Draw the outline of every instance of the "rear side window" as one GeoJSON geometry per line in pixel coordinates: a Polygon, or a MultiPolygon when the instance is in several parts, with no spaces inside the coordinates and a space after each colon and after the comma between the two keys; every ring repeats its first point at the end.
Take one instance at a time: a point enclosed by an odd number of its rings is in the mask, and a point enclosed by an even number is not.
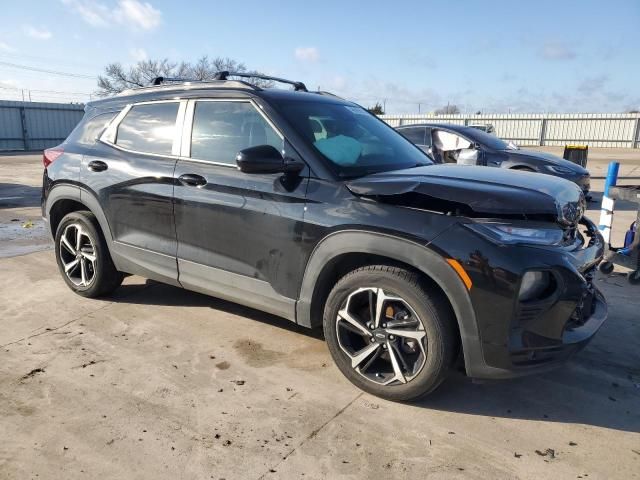
{"type": "Polygon", "coordinates": [[[283,140],[255,108],[248,102],[202,101],[196,103],[194,113],[191,143],[191,157],[196,159],[207,160],[214,162],[235,165],[235,157],[240,150],[253,146],[262,145],[271,145],[281,151],[283,147],[283,140]]]}
{"type": "Polygon", "coordinates": [[[136,105],[132,107],[118,126],[115,144],[123,148],[141,152],[166,155],[171,155],[176,127],[176,120],[179,107],[179,102],[161,103],[136,105]]]}
{"type": "Polygon", "coordinates": [[[408,128],[403,128],[399,130],[407,139],[416,145],[425,145],[425,127],[410,127],[408,128]]]}
{"type": "Polygon", "coordinates": [[[97,115],[85,121],[86,120],[81,121],[68,137],[65,143],[70,143],[88,145],[93,145],[101,133],[106,127],[109,122],[113,119],[117,112],[110,112],[97,115]]]}

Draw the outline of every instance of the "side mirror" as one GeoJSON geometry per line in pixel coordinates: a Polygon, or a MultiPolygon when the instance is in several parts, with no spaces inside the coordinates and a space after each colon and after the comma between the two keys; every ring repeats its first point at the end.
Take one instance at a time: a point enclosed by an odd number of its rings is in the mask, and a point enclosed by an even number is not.
{"type": "Polygon", "coordinates": [[[304,167],[304,163],[290,158],[284,158],[276,148],[270,145],[259,145],[241,150],[236,157],[236,162],[239,170],[245,173],[299,173],[304,167]]]}

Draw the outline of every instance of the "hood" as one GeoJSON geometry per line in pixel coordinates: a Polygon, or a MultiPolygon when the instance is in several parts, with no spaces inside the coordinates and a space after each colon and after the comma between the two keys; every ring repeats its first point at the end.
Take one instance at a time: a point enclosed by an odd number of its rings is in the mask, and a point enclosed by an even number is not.
{"type": "Polygon", "coordinates": [[[533,158],[545,164],[562,167],[578,174],[586,174],[589,172],[584,168],[577,164],[564,159],[550,153],[532,150],[526,150],[521,149],[517,150],[504,150],[503,152],[507,154],[514,159],[523,158],[533,158]]]}
{"type": "Polygon", "coordinates": [[[584,197],[579,187],[570,181],[547,175],[483,167],[448,165],[434,165],[374,174],[348,182],[346,187],[354,194],[402,205],[470,216],[491,216],[549,218],[564,224],[576,223],[584,213],[584,197]]]}

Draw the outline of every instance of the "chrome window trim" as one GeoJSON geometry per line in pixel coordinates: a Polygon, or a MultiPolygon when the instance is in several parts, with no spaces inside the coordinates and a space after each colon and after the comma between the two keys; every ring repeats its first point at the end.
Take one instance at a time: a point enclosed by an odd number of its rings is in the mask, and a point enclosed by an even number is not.
{"type": "Polygon", "coordinates": [[[188,104],[186,110],[182,138],[182,146],[180,154],[180,160],[184,160],[199,163],[230,167],[237,169],[237,165],[233,163],[218,162],[210,160],[194,158],[190,157],[191,151],[191,142],[193,123],[195,111],[195,106],[197,102],[232,102],[247,103],[251,104],[254,108],[273,130],[283,143],[281,152],[284,156],[284,144],[285,138],[281,131],[279,130],[267,115],[263,112],[261,107],[252,99],[246,98],[196,98],[188,100],[188,104]]]}
{"type": "Polygon", "coordinates": [[[164,100],[154,100],[127,104],[122,110],[111,122],[99,138],[99,141],[119,150],[124,152],[163,158],[173,158],[178,159],[181,145],[182,137],[179,133],[183,129],[187,100],[178,98],[164,100]],[[119,126],[131,109],[135,106],[154,104],[160,103],[178,103],[178,111],[176,116],[175,131],[172,146],[171,154],[161,154],[125,148],[116,144],[117,138],[117,131],[119,126]]]}
{"type": "MultiPolygon", "coordinates": [[[[190,157],[191,137],[196,102],[239,102],[250,103],[281,139],[284,143],[285,139],[283,134],[263,111],[262,107],[257,104],[253,99],[243,98],[206,98],[184,99],[174,99],[138,102],[126,105],[119,114],[114,117],[98,140],[106,145],[124,152],[162,158],[166,158],[230,168],[238,169],[237,165],[232,163],[215,162],[211,160],[199,159],[190,157]],[[160,154],[130,149],[115,144],[117,129],[122,121],[134,106],[159,103],[180,103],[176,120],[176,131],[182,134],[175,135],[171,154],[160,154]]],[[[284,145],[282,152],[284,156],[284,145]]]]}

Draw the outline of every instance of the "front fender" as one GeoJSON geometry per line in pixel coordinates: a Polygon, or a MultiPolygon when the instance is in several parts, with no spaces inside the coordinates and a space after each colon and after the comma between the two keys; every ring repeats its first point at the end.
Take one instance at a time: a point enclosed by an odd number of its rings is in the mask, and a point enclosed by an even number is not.
{"type": "Polygon", "coordinates": [[[296,320],[298,324],[313,328],[318,326],[320,315],[311,316],[311,308],[313,296],[316,289],[316,282],[325,266],[340,255],[356,253],[374,254],[411,265],[436,282],[448,298],[456,317],[461,337],[467,372],[473,371],[482,365],[487,368],[482,357],[479,333],[474,310],[465,285],[445,259],[425,245],[382,233],[354,230],[335,232],[322,239],[312,253],[306,267],[301,287],[300,296],[296,306],[296,320]]]}

